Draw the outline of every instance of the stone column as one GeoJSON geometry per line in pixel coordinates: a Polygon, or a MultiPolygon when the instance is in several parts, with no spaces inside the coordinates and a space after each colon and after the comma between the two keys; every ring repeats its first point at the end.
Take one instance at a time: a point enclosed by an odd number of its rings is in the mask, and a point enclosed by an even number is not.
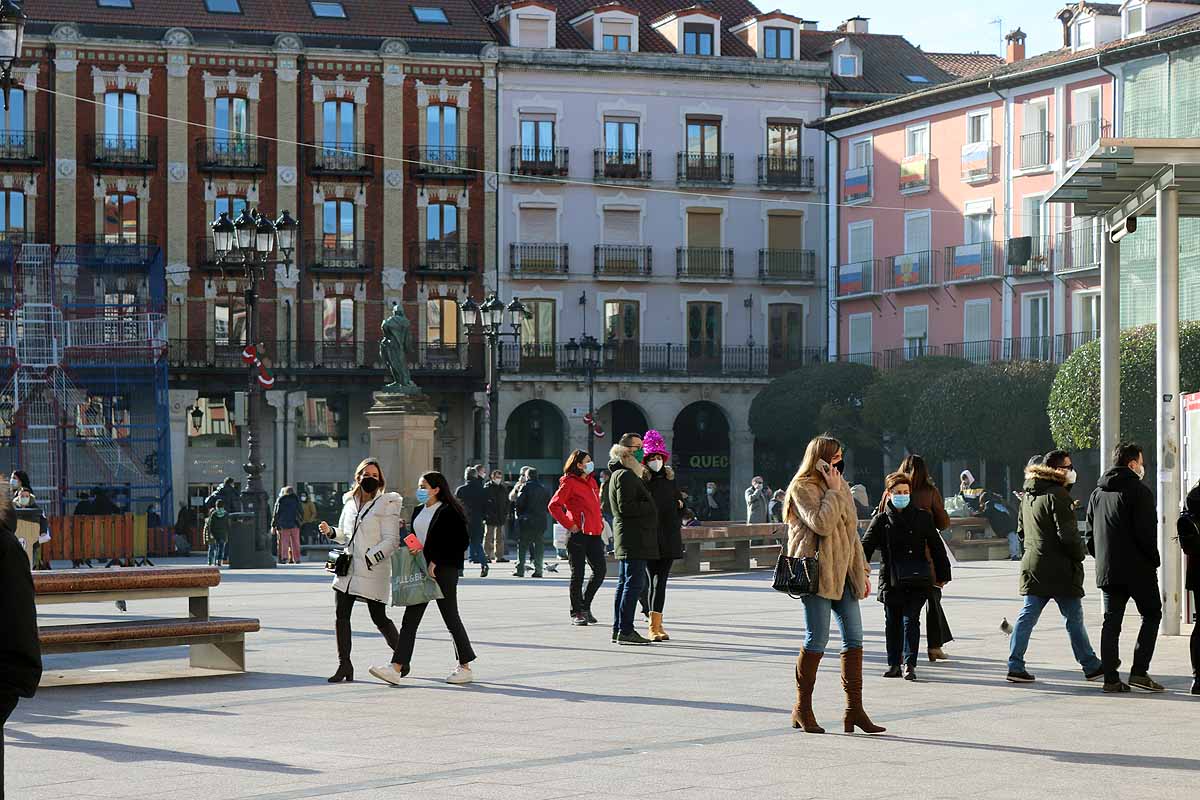
{"type": "Polygon", "coordinates": [[[432,468],[435,451],[435,432],[438,422],[437,414],[433,410],[426,396],[415,394],[410,395],[375,392],[372,408],[366,413],[371,451],[380,461],[388,485],[406,497],[406,508],[412,508],[412,493],[422,474],[432,468]]]}
{"type": "MultiPolygon", "coordinates": [[[[483,231],[483,266],[485,291],[498,291],[497,280],[497,249],[496,204],[498,200],[499,177],[497,173],[498,134],[496,128],[496,109],[498,93],[498,81],[495,61],[484,64],[483,114],[484,118],[481,160],[485,173],[483,177],[484,190],[483,195],[484,218],[483,231]]],[[[490,45],[484,52],[484,58],[494,58],[495,48],[490,45]]]]}
{"type": "Polygon", "coordinates": [[[731,517],[735,519],[744,518],[743,490],[749,486],[754,474],[754,435],[748,427],[738,427],[731,430],[731,462],[730,479],[731,517]]]}
{"type": "Polygon", "coordinates": [[[172,489],[175,508],[161,510],[165,516],[169,510],[173,516],[180,502],[187,502],[187,433],[190,422],[188,415],[189,409],[194,405],[199,391],[191,389],[169,389],[171,468],[172,489]]]}
{"type": "Polygon", "coordinates": [[[52,132],[55,141],[56,159],[54,167],[57,172],[53,199],[56,217],[56,244],[75,244],[77,236],[76,212],[77,206],[76,192],[77,160],[76,148],[77,114],[75,95],[79,95],[77,73],[78,62],[76,50],[70,47],[61,47],[56,52],[54,89],[60,92],[54,96],[56,129],[52,132]]]}
{"type": "MultiPolygon", "coordinates": [[[[191,127],[179,122],[168,122],[166,130],[167,177],[166,206],[168,210],[168,219],[186,221],[188,208],[188,172],[190,140],[194,134],[191,127]]],[[[188,120],[188,58],[186,50],[171,47],[167,57],[167,116],[173,120],[188,120]]],[[[187,273],[189,260],[187,224],[167,224],[165,258],[168,274],[179,272],[187,273]]]]}
{"type": "Polygon", "coordinates": [[[403,269],[405,264],[403,218],[404,159],[407,155],[404,149],[404,105],[403,86],[406,78],[400,61],[385,59],[383,67],[383,111],[385,122],[382,128],[382,147],[384,184],[382,218],[384,222],[381,238],[380,263],[383,269],[385,294],[385,309],[390,307],[389,303],[401,301],[399,291],[390,290],[389,283],[403,287],[403,269]]]}
{"type": "Polygon", "coordinates": [[[283,481],[282,474],[283,444],[285,433],[286,391],[277,389],[264,392],[264,400],[274,411],[273,440],[271,466],[271,473],[273,477],[273,489],[269,490],[272,499],[283,481]]]}

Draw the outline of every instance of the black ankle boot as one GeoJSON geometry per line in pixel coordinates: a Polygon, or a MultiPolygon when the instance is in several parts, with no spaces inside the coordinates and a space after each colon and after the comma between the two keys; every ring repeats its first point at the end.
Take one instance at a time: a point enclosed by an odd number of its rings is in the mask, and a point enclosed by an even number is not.
{"type": "Polygon", "coordinates": [[[349,682],[354,682],[354,674],[353,665],[348,661],[340,662],[337,670],[332,676],[327,679],[328,683],[349,682]]]}
{"type": "Polygon", "coordinates": [[[350,620],[335,620],[335,632],[339,663],[338,669],[332,677],[328,678],[328,682],[333,683],[345,681],[353,681],[353,666],[350,659],[352,632],[350,620]]]}
{"type": "Polygon", "coordinates": [[[1193,683],[1190,692],[1193,695],[1200,695],[1200,673],[1195,673],[1193,683]]]}

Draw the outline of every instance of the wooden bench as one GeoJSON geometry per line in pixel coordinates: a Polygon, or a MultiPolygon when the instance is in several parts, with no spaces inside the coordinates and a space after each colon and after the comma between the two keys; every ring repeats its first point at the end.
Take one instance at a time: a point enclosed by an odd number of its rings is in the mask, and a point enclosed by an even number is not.
{"type": "Polygon", "coordinates": [[[694,574],[702,572],[702,565],[707,564],[709,571],[748,571],[755,567],[774,568],[782,545],[787,541],[787,526],[778,523],[750,524],[726,523],[722,525],[708,525],[682,528],[685,558],[676,562],[673,571],[679,574],[694,574]]]}
{"type": "Polygon", "coordinates": [[[189,647],[189,670],[165,672],[148,672],[124,668],[108,671],[86,670],[45,670],[42,686],[225,674],[245,671],[244,635],[261,629],[257,618],[218,618],[209,616],[209,591],[221,581],[218,567],[134,568],[115,571],[66,570],[34,573],[35,598],[38,606],[174,598],[188,598],[188,617],[146,620],[45,626],[38,628],[43,654],[54,654],[178,646],[189,647]]]}

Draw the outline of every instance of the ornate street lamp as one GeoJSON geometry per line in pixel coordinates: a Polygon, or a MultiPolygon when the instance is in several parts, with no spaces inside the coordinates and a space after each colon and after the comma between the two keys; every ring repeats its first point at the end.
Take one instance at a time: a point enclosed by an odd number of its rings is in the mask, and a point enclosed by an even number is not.
{"type": "Polygon", "coordinates": [[[21,57],[26,17],[20,5],[13,0],[0,0],[0,89],[3,95],[3,107],[6,112],[9,108],[9,95],[12,83],[12,70],[15,60],[21,57]]]}
{"type": "Polygon", "coordinates": [[[459,307],[464,330],[467,336],[479,335],[483,336],[490,355],[491,373],[487,389],[488,399],[488,415],[489,465],[491,470],[499,469],[499,422],[498,418],[499,380],[501,369],[501,346],[503,338],[512,338],[519,348],[521,323],[528,312],[516,297],[506,306],[493,292],[480,306],[467,295],[460,303],[459,307]],[[506,313],[512,330],[504,331],[504,325],[506,313]]]}

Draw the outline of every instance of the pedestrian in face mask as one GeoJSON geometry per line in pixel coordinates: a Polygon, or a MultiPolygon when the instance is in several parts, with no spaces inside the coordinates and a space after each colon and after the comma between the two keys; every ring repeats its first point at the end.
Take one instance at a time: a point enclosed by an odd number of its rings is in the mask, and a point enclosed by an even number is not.
{"type": "Polygon", "coordinates": [[[484,545],[487,558],[498,563],[508,563],[505,526],[511,514],[511,503],[508,498],[510,489],[504,482],[504,473],[497,469],[492,471],[487,488],[487,502],[485,510],[485,532],[484,545]]]}
{"type": "Polygon", "coordinates": [[[708,482],[705,487],[705,495],[697,502],[696,514],[697,518],[703,521],[710,521],[723,520],[727,518],[726,510],[721,501],[716,482],[708,482]]]}
{"type": "Polygon", "coordinates": [[[670,456],[662,436],[657,430],[650,429],[643,438],[643,463],[649,470],[647,484],[657,510],[658,558],[647,560],[647,605],[650,619],[648,637],[654,643],[671,639],[663,627],[666,587],[673,561],[684,556],[681,534],[681,511],[684,505],[676,483],[674,471],[668,463],[670,456]]]}
{"type": "Polygon", "coordinates": [[[346,574],[335,576],[333,583],[335,599],[335,627],[339,665],[329,682],[354,681],[354,672],[351,660],[351,627],[350,616],[356,601],[366,602],[373,622],[387,641],[389,649],[395,650],[399,642],[399,633],[385,611],[391,597],[390,556],[400,545],[400,526],[403,502],[399,493],[385,491],[384,475],[377,459],[367,458],[356,467],[352,488],[343,497],[344,504],[338,526],[334,529],[323,520],[318,527],[322,534],[344,546],[349,556],[349,567],[346,574]]]}
{"type": "Polygon", "coordinates": [[[555,521],[568,531],[567,549],[571,571],[569,586],[572,624],[578,626],[596,624],[599,620],[592,614],[591,604],[606,575],[606,563],[602,536],[604,524],[599,497],[599,487],[591,477],[594,472],[595,464],[589,453],[575,449],[565,463],[558,487],[548,504],[548,511],[555,521]],[[584,590],[585,565],[590,568],[591,577],[584,590]]]}

